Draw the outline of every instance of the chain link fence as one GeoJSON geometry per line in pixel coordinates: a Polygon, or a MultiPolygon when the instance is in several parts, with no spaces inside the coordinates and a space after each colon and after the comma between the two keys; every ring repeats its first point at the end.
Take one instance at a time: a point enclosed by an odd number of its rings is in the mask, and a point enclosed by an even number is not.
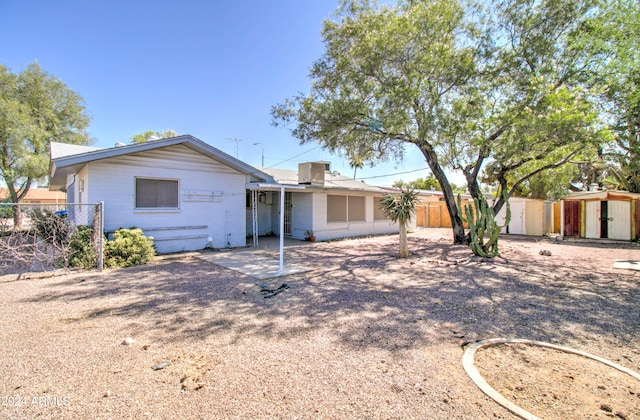
{"type": "Polygon", "coordinates": [[[89,204],[28,204],[0,203],[0,275],[48,271],[76,267],[103,270],[103,203],[89,204]]]}

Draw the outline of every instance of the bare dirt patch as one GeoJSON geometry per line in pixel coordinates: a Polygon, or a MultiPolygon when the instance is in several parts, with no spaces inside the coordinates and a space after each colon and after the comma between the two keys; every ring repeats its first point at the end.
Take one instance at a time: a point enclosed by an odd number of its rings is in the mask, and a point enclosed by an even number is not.
{"type": "Polygon", "coordinates": [[[561,418],[605,418],[614,416],[623,419],[636,419],[640,411],[640,381],[624,372],[589,358],[549,348],[524,344],[501,344],[479,350],[476,354],[476,366],[483,377],[495,390],[520,407],[534,415],[544,419],[561,418]]]}
{"type": "MultiPolygon", "coordinates": [[[[311,267],[312,271],[271,281],[273,289],[285,282],[290,288],[265,300],[257,280],[186,255],[163,256],[147,266],[24,280],[11,276],[0,277],[2,335],[0,341],[0,416],[10,418],[313,418],[515,418],[512,414],[484,395],[463,371],[461,360],[466,343],[496,337],[514,337],[555,343],[599,355],[636,371],[640,370],[640,280],[637,272],[612,269],[614,259],[640,260],[640,249],[630,245],[597,246],[511,237],[501,240],[501,257],[491,260],[473,257],[467,247],[451,245],[449,230],[420,230],[410,235],[411,257],[397,259],[397,235],[291,246],[286,249],[286,261],[311,267]],[[129,336],[136,340],[130,345],[120,344],[129,336]],[[160,370],[151,367],[171,362],[160,370]],[[552,256],[539,254],[547,249],[552,256]]],[[[613,402],[611,416],[621,409],[633,419],[635,407],[613,402]]],[[[541,369],[529,369],[536,381],[548,375],[541,369]]],[[[510,356],[506,354],[487,363],[489,368],[510,356]]],[[[607,380],[592,379],[596,383],[609,389],[607,380]]],[[[553,359],[550,365],[572,362],[553,359]]],[[[516,360],[506,370],[516,371],[516,360]]],[[[257,251],[275,257],[277,252],[257,251]]]]}

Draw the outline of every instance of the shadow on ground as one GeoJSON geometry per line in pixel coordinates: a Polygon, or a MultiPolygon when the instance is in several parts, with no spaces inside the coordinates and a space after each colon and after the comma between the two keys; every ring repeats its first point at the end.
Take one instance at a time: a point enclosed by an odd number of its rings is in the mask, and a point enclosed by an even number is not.
{"type": "Polygon", "coordinates": [[[472,256],[467,247],[450,245],[450,240],[411,237],[411,258],[397,259],[397,237],[392,236],[286,248],[290,262],[311,266],[314,271],[273,280],[274,288],[285,282],[291,288],[269,299],[265,299],[254,279],[189,256],[165,257],[148,266],[56,278],[28,302],[66,301],[75,308],[74,321],[78,323],[118,317],[130,320],[128,333],[156,333],[168,341],[205,338],[223,334],[237,341],[250,334],[280,340],[310,336],[326,330],[343,345],[358,349],[374,348],[399,350],[451,340],[467,342],[496,337],[517,337],[567,344],[584,341],[595,335],[625,344],[640,336],[640,296],[637,277],[630,271],[615,272],[596,261],[582,260],[580,253],[584,245],[552,244],[557,247],[573,247],[575,258],[537,256],[530,240],[503,240],[503,257],[490,260],[472,256]]]}

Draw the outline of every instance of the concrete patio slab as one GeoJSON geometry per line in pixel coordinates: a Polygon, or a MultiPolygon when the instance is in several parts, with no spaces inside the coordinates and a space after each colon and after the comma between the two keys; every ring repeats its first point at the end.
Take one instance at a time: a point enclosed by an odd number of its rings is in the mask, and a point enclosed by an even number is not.
{"type": "Polygon", "coordinates": [[[640,271],[640,261],[622,260],[615,260],[613,266],[615,268],[622,269],[626,269],[640,271]]]}
{"type": "Polygon", "coordinates": [[[216,252],[204,252],[197,254],[197,257],[204,260],[255,278],[261,280],[286,276],[288,275],[311,271],[312,269],[284,262],[283,271],[280,271],[279,260],[267,256],[261,255],[255,250],[242,250],[238,251],[232,250],[228,250],[216,252]]]}

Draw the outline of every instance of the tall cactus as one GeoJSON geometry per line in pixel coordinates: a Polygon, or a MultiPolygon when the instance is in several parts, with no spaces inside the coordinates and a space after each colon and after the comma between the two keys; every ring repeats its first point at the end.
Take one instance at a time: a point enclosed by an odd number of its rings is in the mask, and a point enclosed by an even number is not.
{"type": "Polygon", "coordinates": [[[475,255],[492,258],[498,255],[499,251],[498,246],[498,238],[502,229],[509,224],[511,217],[510,205],[509,204],[506,190],[503,195],[506,206],[506,217],[504,225],[496,224],[494,211],[483,197],[478,198],[474,198],[474,203],[475,213],[471,205],[464,205],[465,218],[462,213],[461,196],[457,196],[458,213],[463,221],[468,223],[471,242],[470,245],[472,250],[475,255]]]}

